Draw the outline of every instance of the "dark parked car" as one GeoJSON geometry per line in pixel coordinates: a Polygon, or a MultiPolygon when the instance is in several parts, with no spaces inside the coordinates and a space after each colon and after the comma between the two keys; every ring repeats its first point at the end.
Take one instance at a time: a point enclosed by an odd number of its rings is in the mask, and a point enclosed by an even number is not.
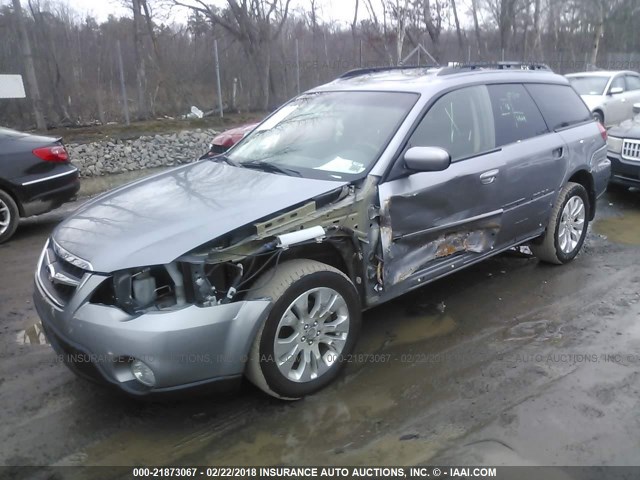
{"type": "Polygon", "coordinates": [[[504,70],[502,64],[475,68],[361,69],[300,95],[272,114],[227,153],[129,184],[90,201],[59,225],[44,246],[36,271],[35,304],[50,342],[76,373],[106,382],[136,396],[238,381],[244,375],[268,394],[287,399],[301,398],[329,384],[349,360],[361,327],[361,312],[525,242],[540,260],[558,265],[570,262],[579,253],[596,210],[596,199],[605,191],[611,169],[606,154],[606,133],[565,78],[548,71],[504,70]]]}
{"type": "Polygon", "coordinates": [[[611,167],[612,173],[610,183],[616,185],[628,187],[640,187],[640,103],[633,104],[633,109],[635,116],[632,120],[628,120],[617,126],[610,129],[608,139],[608,157],[611,162],[611,167]]]}
{"type": "Polygon", "coordinates": [[[80,188],[78,170],[69,161],[68,154],[60,138],[32,135],[0,127],[0,243],[7,241],[15,232],[20,217],[26,217],[47,212],[72,199],[80,188]]]}
{"type": "Polygon", "coordinates": [[[247,124],[227,130],[214,137],[210,145],[210,149],[201,159],[207,158],[213,156],[226,152],[230,148],[237,143],[255,128],[259,123],[250,123],[252,124],[247,124]]]}

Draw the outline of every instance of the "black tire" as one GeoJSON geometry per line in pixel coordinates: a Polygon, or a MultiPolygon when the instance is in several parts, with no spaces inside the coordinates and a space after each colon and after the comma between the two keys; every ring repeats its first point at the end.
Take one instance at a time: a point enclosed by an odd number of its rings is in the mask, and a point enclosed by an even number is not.
{"type": "Polygon", "coordinates": [[[567,184],[560,192],[551,213],[547,227],[544,236],[537,242],[533,242],[530,246],[531,250],[535,256],[544,262],[555,264],[564,264],[574,259],[579,252],[584,242],[588,228],[591,207],[589,203],[589,197],[587,192],[583,186],[569,181],[567,184]],[[571,199],[577,196],[581,198],[584,205],[584,219],[582,231],[576,245],[570,252],[564,252],[560,246],[559,232],[560,234],[560,225],[564,208],[571,199]]]}
{"type": "Polygon", "coordinates": [[[19,211],[15,202],[11,196],[0,189],[0,224],[7,221],[7,225],[0,225],[0,244],[6,242],[15,232],[17,228],[19,220],[19,211]]]}
{"type": "Polygon", "coordinates": [[[255,283],[259,287],[248,294],[247,299],[271,298],[273,303],[270,313],[256,335],[249,355],[245,375],[255,385],[268,394],[281,399],[292,400],[298,399],[322,389],[334,380],[344,365],[345,357],[353,351],[359,333],[361,320],[361,309],[359,297],[356,288],[347,276],[337,269],[317,261],[300,259],[288,261],[264,273],[255,283]],[[314,289],[324,287],[337,292],[343,299],[349,314],[349,327],[343,349],[325,373],[310,381],[293,381],[283,374],[277,365],[274,344],[281,318],[297,298],[314,289]]]}
{"type": "Polygon", "coordinates": [[[597,121],[604,126],[604,116],[602,112],[598,110],[597,110],[593,112],[593,118],[597,121]]]}

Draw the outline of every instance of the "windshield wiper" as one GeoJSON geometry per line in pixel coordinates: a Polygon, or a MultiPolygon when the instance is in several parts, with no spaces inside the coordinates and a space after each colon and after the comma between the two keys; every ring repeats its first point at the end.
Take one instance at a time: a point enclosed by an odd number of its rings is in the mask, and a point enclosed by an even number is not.
{"type": "Polygon", "coordinates": [[[210,160],[215,161],[223,161],[228,164],[235,167],[239,167],[240,165],[236,162],[224,154],[219,154],[215,156],[210,158],[210,160]]]}
{"type": "Polygon", "coordinates": [[[292,169],[280,166],[276,164],[264,161],[258,160],[253,160],[255,161],[243,162],[238,166],[252,169],[256,169],[271,172],[279,173],[284,174],[290,176],[295,176],[302,177],[302,175],[299,171],[292,169]]]}

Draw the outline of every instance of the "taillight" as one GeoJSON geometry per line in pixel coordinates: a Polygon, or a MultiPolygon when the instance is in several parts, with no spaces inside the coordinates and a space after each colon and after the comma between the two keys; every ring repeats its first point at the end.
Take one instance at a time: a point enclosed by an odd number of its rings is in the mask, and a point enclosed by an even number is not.
{"type": "Polygon", "coordinates": [[[602,135],[603,140],[607,141],[607,131],[605,127],[599,122],[598,121],[596,122],[600,131],[601,137],[602,135]]]}
{"type": "Polygon", "coordinates": [[[53,146],[45,147],[38,148],[33,150],[32,153],[43,160],[49,162],[68,162],[68,154],[64,146],[58,145],[53,146]]]}

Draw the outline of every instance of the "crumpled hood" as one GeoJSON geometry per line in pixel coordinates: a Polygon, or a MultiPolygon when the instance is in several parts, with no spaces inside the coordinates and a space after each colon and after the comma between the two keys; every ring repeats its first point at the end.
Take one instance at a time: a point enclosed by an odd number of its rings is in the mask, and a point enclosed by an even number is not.
{"type": "Polygon", "coordinates": [[[640,139],[640,115],[638,115],[633,119],[624,121],[620,124],[609,129],[608,134],[615,137],[625,138],[640,139]]]}
{"type": "Polygon", "coordinates": [[[201,161],[143,179],[107,193],[85,204],[56,228],[52,236],[58,244],[69,252],[91,263],[95,272],[110,272],[125,268],[169,263],[188,251],[235,229],[299,204],[343,186],[346,182],[309,179],[282,175],[235,167],[212,161],[201,161]]]}

